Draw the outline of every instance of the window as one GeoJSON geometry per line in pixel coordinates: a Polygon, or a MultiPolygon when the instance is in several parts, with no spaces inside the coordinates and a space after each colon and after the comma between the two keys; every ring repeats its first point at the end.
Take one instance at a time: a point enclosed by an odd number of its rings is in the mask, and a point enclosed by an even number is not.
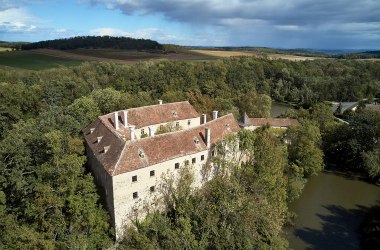
{"type": "Polygon", "coordinates": [[[179,122],[177,120],[176,124],[176,127],[179,127],[179,122]]]}
{"type": "Polygon", "coordinates": [[[143,127],[141,130],[141,135],[144,135],[145,133],[143,127]]]}
{"type": "Polygon", "coordinates": [[[197,137],[193,137],[195,138],[193,139],[195,144],[198,144],[199,143],[199,139],[197,137]]]}
{"type": "Polygon", "coordinates": [[[133,176],[132,177],[132,182],[137,182],[137,175],[133,176]]]}
{"type": "Polygon", "coordinates": [[[151,178],[153,176],[155,176],[155,170],[151,170],[150,173],[151,178]]]}
{"type": "Polygon", "coordinates": [[[201,161],[204,161],[204,155],[201,155],[201,161]]]}
{"type": "Polygon", "coordinates": [[[216,149],[214,148],[211,153],[211,154],[213,157],[216,156],[216,149]]]}
{"type": "Polygon", "coordinates": [[[196,162],[196,158],[192,158],[192,164],[195,164],[196,162]]]}
{"type": "Polygon", "coordinates": [[[175,163],[175,169],[179,169],[179,163],[175,163]]]}
{"type": "Polygon", "coordinates": [[[133,195],[133,199],[137,199],[138,197],[138,192],[134,192],[133,195]]]}
{"type": "Polygon", "coordinates": [[[185,160],[184,164],[186,165],[184,166],[188,166],[189,164],[189,160],[185,160]]]}
{"type": "Polygon", "coordinates": [[[191,120],[188,120],[188,123],[187,123],[189,127],[191,124],[191,120]]]}
{"type": "Polygon", "coordinates": [[[140,149],[138,153],[140,158],[144,158],[145,156],[143,151],[141,150],[140,149]]]}
{"type": "Polygon", "coordinates": [[[154,192],[155,190],[155,186],[151,186],[150,188],[150,192],[154,192]]]}

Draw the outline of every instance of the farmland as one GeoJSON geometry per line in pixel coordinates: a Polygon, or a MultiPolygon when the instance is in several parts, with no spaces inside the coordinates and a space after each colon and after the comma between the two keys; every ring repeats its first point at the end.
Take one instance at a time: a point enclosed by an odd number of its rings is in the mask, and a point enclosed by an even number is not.
{"type": "MultiPolygon", "coordinates": [[[[47,49],[38,49],[23,51],[6,51],[10,48],[0,47],[0,65],[9,67],[33,70],[39,70],[57,67],[58,65],[70,66],[74,66],[86,61],[102,61],[111,62],[119,64],[133,64],[144,61],[172,60],[177,61],[204,61],[215,60],[221,58],[244,56],[253,57],[260,57],[274,60],[281,59],[292,61],[300,61],[320,59],[327,59],[322,57],[303,56],[287,54],[259,52],[255,51],[237,50],[230,51],[226,50],[200,49],[192,49],[190,50],[184,49],[174,52],[150,51],[145,51],[118,49],[85,49],[83,48],[67,50],[47,49]]],[[[377,60],[375,59],[366,59],[369,60],[377,60]]]]}
{"type": "Polygon", "coordinates": [[[82,61],[72,58],[55,57],[41,54],[35,53],[31,51],[13,51],[11,52],[0,52],[0,65],[5,66],[16,68],[26,69],[31,70],[39,70],[57,67],[60,65],[68,66],[72,66],[79,65],[82,61]]]}
{"type": "Polygon", "coordinates": [[[7,50],[0,51],[0,65],[9,67],[33,70],[41,70],[56,67],[60,65],[69,66],[75,66],[85,61],[106,61],[121,64],[132,64],[143,61],[158,60],[173,60],[188,61],[209,60],[216,59],[216,57],[195,52],[165,53],[156,53],[140,51],[109,49],[82,49],[68,50],[36,49],[37,50],[5,52],[7,50]]]}
{"type": "Polygon", "coordinates": [[[222,57],[243,56],[253,56],[257,57],[262,56],[266,57],[270,59],[284,59],[292,61],[302,61],[306,60],[323,59],[320,57],[312,57],[300,56],[283,54],[265,53],[261,53],[249,51],[235,51],[215,50],[190,50],[193,52],[206,55],[217,57],[222,57]]]}

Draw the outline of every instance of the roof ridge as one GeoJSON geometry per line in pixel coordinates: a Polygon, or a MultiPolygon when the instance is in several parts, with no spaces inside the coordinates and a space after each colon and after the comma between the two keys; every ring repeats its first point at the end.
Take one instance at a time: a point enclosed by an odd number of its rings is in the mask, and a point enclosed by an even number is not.
{"type": "Polygon", "coordinates": [[[114,167],[112,171],[112,174],[111,175],[113,176],[117,169],[121,160],[121,158],[122,160],[125,154],[126,150],[126,149],[128,145],[128,144],[132,144],[130,143],[124,143],[123,149],[122,150],[114,167]]]}
{"type": "Polygon", "coordinates": [[[107,124],[101,119],[99,118],[101,117],[96,118],[99,119],[102,124],[107,127],[108,130],[117,137],[120,141],[125,142],[125,141],[120,134],[117,133],[113,126],[111,126],[107,124]]]}
{"type": "Polygon", "coordinates": [[[180,101],[178,102],[174,102],[159,104],[146,105],[146,106],[137,107],[125,109],[123,109],[115,111],[99,116],[97,117],[103,117],[108,116],[116,112],[129,111],[137,110],[147,108],[149,107],[164,106],[172,105],[182,103],[188,103],[190,105],[189,101],[180,101]]]}

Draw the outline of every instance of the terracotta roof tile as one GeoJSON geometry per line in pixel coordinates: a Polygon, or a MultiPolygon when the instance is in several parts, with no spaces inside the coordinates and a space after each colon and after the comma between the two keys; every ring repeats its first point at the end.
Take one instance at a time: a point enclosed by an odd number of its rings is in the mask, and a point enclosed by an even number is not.
{"type": "Polygon", "coordinates": [[[108,126],[103,123],[101,119],[97,118],[96,120],[83,130],[85,140],[89,148],[98,160],[110,174],[109,170],[113,168],[116,164],[122,152],[126,142],[114,133],[108,126]],[[109,146],[108,151],[104,154],[104,148],[109,146]],[[98,137],[100,138],[100,142],[98,142],[98,137]],[[92,128],[93,132],[91,133],[92,128]]]}
{"type": "Polygon", "coordinates": [[[127,142],[115,135],[116,131],[104,124],[102,119],[97,119],[94,123],[89,125],[84,131],[86,140],[90,148],[109,174],[113,176],[149,166],[172,159],[206,150],[207,148],[205,140],[205,127],[210,128],[211,140],[212,144],[222,139],[229,134],[239,131],[239,126],[232,113],[196,127],[189,129],[140,139],[133,142],[127,142]],[[98,145],[93,143],[98,135],[103,133],[103,138],[98,145]],[[110,145],[110,149],[105,153],[100,152],[105,145],[110,145]],[[95,131],[91,135],[89,132],[92,127],[95,127],[95,131]],[[196,139],[198,143],[193,142],[196,139]]]}
{"type": "Polygon", "coordinates": [[[160,135],[137,140],[127,145],[120,161],[114,170],[112,175],[116,175],[142,168],[190,154],[206,150],[207,148],[205,140],[205,129],[206,127],[210,128],[211,138],[211,143],[213,144],[219,141],[224,137],[232,133],[238,132],[240,128],[232,114],[230,114],[204,124],[190,129],[160,135]],[[143,158],[138,155],[142,152],[144,156],[143,158]],[[198,141],[197,145],[194,141],[195,137],[198,141]]]}
{"type": "MultiPolygon", "coordinates": [[[[133,125],[137,128],[145,127],[153,124],[157,124],[169,122],[199,117],[198,113],[188,101],[182,101],[184,102],[167,103],[128,109],[128,124],[133,125]]],[[[114,113],[110,113],[100,117],[103,121],[107,122],[114,127],[114,113]]],[[[119,119],[119,126],[122,130],[123,127],[122,112],[117,110],[119,119]]]]}
{"type": "Polygon", "coordinates": [[[276,118],[249,118],[246,124],[243,125],[246,126],[263,126],[269,124],[270,126],[281,127],[288,127],[294,125],[298,125],[299,123],[297,119],[276,118]]]}

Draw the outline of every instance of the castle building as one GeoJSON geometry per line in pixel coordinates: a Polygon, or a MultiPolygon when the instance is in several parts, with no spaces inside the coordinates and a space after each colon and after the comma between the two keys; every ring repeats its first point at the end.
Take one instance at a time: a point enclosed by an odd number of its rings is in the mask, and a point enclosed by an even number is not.
{"type": "Polygon", "coordinates": [[[254,130],[260,127],[268,125],[273,128],[277,128],[286,129],[291,126],[295,126],[300,124],[299,123],[297,119],[279,118],[251,118],[246,115],[248,114],[244,114],[242,121],[240,125],[242,128],[250,130],[254,130]]]}
{"type": "Polygon", "coordinates": [[[213,111],[212,120],[206,121],[206,115],[200,116],[189,102],[180,102],[163,104],[161,100],[159,104],[123,110],[100,116],[83,130],[85,140],[87,157],[89,165],[97,182],[104,190],[108,210],[118,239],[122,234],[125,224],[129,223],[132,215],[141,207],[143,202],[153,197],[163,174],[171,173],[176,174],[180,168],[186,165],[190,166],[194,173],[195,181],[194,185],[200,187],[206,180],[202,174],[202,168],[214,153],[214,145],[230,134],[238,132],[240,128],[232,113],[218,118],[218,111],[213,111]]]}

